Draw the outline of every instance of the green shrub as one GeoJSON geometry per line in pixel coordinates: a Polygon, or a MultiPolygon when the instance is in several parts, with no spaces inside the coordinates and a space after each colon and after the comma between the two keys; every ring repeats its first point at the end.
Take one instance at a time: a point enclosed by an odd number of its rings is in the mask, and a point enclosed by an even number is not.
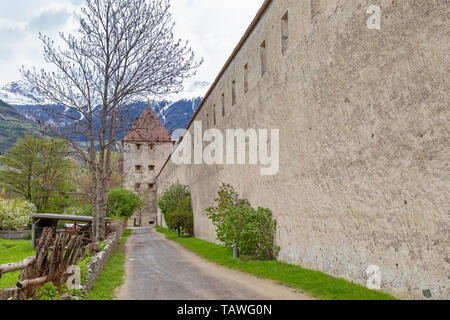
{"type": "Polygon", "coordinates": [[[89,264],[93,257],[89,250],[88,252],[87,250],[85,257],[77,263],[77,265],[80,269],[80,279],[81,285],[82,285],[86,284],[88,280],[88,276],[89,264]]]}
{"type": "Polygon", "coordinates": [[[179,236],[181,236],[181,229],[190,236],[194,236],[193,213],[191,207],[191,201],[190,196],[183,201],[180,202],[175,210],[169,214],[169,217],[172,230],[179,230],[179,236]]]}
{"type": "Polygon", "coordinates": [[[125,221],[129,219],[133,215],[135,211],[139,209],[141,205],[141,201],[139,197],[134,193],[128,190],[121,188],[115,188],[110,190],[108,199],[107,208],[107,216],[111,218],[115,218],[120,217],[120,219],[125,221]]]}
{"type": "Polygon", "coordinates": [[[161,210],[164,216],[167,225],[169,229],[178,231],[179,236],[181,236],[181,230],[193,237],[194,232],[193,215],[191,205],[190,191],[189,186],[181,184],[178,182],[163,189],[162,193],[158,198],[158,206],[161,210]]]}
{"type": "Polygon", "coordinates": [[[84,208],[82,207],[74,206],[70,206],[72,207],[65,208],[64,212],[62,213],[65,215],[69,215],[82,216],[84,208]]]}
{"type": "Polygon", "coordinates": [[[36,207],[30,202],[23,200],[19,199],[7,200],[0,199],[0,230],[23,230],[29,227],[31,222],[30,214],[36,213],[36,207]]]}
{"type": "Polygon", "coordinates": [[[77,300],[82,299],[84,298],[84,294],[82,290],[83,289],[69,289],[66,283],[64,283],[61,288],[61,294],[67,294],[71,296],[71,300],[77,300]]]}
{"type": "Polygon", "coordinates": [[[190,190],[189,186],[181,184],[178,182],[164,188],[162,193],[159,196],[158,201],[158,205],[162,212],[165,214],[175,211],[178,207],[180,202],[183,202],[186,198],[190,197],[190,190]]]}
{"type": "Polygon", "coordinates": [[[86,205],[88,206],[84,206],[81,210],[80,215],[83,216],[92,216],[93,214],[93,212],[92,205],[86,205]]]}
{"type": "Polygon", "coordinates": [[[36,292],[36,296],[38,300],[62,300],[58,291],[58,290],[54,284],[50,282],[47,282],[43,287],[39,288],[36,292]]]}
{"type": "Polygon", "coordinates": [[[223,184],[219,192],[219,196],[216,200],[217,206],[206,209],[208,216],[216,228],[217,238],[223,243],[225,247],[230,248],[237,246],[242,254],[260,259],[274,259],[279,251],[278,247],[274,246],[274,238],[276,230],[276,222],[272,217],[272,213],[269,209],[260,207],[257,209],[253,209],[247,200],[235,199],[235,192],[232,186],[223,184]]]}
{"type": "Polygon", "coordinates": [[[101,241],[103,242],[100,242],[98,249],[99,252],[104,251],[108,244],[106,241],[101,241]]]}

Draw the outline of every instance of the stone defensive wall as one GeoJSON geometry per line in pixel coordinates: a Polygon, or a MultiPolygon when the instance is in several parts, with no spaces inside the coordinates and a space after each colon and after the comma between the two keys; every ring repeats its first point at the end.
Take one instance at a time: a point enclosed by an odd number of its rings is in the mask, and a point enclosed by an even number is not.
{"type": "Polygon", "coordinates": [[[379,269],[382,290],[401,298],[426,299],[450,299],[450,93],[450,37],[449,30],[450,2],[445,0],[273,0],[266,2],[210,89],[186,131],[193,135],[194,121],[202,121],[203,131],[210,129],[279,129],[279,172],[274,175],[261,176],[261,165],[194,164],[190,165],[175,165],[170,157],[157,177],[157,190],[169,183],[179,181],[191,187],[196,237],[215,242],[215,230],[204,211],[213,204],[222,183],[231,183],[242,198],[248,199],[252,205],[270,208],[277,220],[276,244],[282,247],[278,259],[366,285],[372,265],[379,269]],[[380,22],[379,28],[372,27],[378,13],[380,22]],[[381,11],[368,10],[372,5],[381,11]]]}

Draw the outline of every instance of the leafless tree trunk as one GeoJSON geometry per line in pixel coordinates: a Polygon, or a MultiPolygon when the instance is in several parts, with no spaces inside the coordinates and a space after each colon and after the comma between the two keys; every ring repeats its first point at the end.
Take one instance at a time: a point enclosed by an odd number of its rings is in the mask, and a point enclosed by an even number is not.
{"type": "Polygon", "coordinates": [[[196,61],[193,53],[186,43],[174,39],[169,0],[86,0],[81,12],[76,16],[80,26],[79,35],[59,34],[64,44],[63,48],[56,47],[50,38],[40,35],[44,48],[44,58],[57,69],[53,72],[21,69],[24,79],[36,88],[45,98],[74,112],[57,112],[52,116],[68,120],[64,125],[47,127],[51,133],[67,140],[89,167],[92,177],[92,202],[94,221],[94,240],[98,241],[104,238],[104,223],[112,170],[111,165],[111,154],[115,151],[119,133],[131,130],[132,122],[124,112],[124,107],[135,101],[149,101],[154,98],[181,91],[183,80],[193,75],[201,62],[196,61]]]}

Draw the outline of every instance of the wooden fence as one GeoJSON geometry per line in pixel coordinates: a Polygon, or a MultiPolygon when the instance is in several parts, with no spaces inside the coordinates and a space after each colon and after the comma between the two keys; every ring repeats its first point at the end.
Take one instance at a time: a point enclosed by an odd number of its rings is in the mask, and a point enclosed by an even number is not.
{"type": "Polygon", "coordinates": [[[64,282],[68,276],[67,271],[68,267],[75,264],[84,257],[86,250],[84,245],[82,236],[59,234],[55,236],[52,228],[45,228],[39,240],[35,257],[31,257],[19,262],[2,265],[0,265],[0,278],[4,274],[20,270],[22,270],[19,280],[16,287],[0,290],[0,300],[25,300],[34,296],[37,289],[49,282],[53,282],[56,286],[60,286],[64,282]]]}
{"type": "Polygon", "coordinates": [[[1,231],[0,229],[0,238],[2,238],[12,240],[22,240],[31,239],[31,234],[32,234],[31,230],[15,231],[1,231]]]}

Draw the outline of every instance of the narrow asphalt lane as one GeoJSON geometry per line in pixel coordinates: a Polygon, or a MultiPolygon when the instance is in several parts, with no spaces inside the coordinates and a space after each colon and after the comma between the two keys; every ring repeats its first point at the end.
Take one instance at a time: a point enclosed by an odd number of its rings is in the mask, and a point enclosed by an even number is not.
{"type": "Polygon", "coordinates": [[[308,300],[312,298],[302,292],[279,285],[270,280],[257,278],[257,277],[212,263],[187,250],[176,243],[166,240],[164,236],[149,228],[150,229],[135,229],[125,245],[126,251],[126,277],[124,285],[118,289],[117,298],[121,300],[308,300]]]}

